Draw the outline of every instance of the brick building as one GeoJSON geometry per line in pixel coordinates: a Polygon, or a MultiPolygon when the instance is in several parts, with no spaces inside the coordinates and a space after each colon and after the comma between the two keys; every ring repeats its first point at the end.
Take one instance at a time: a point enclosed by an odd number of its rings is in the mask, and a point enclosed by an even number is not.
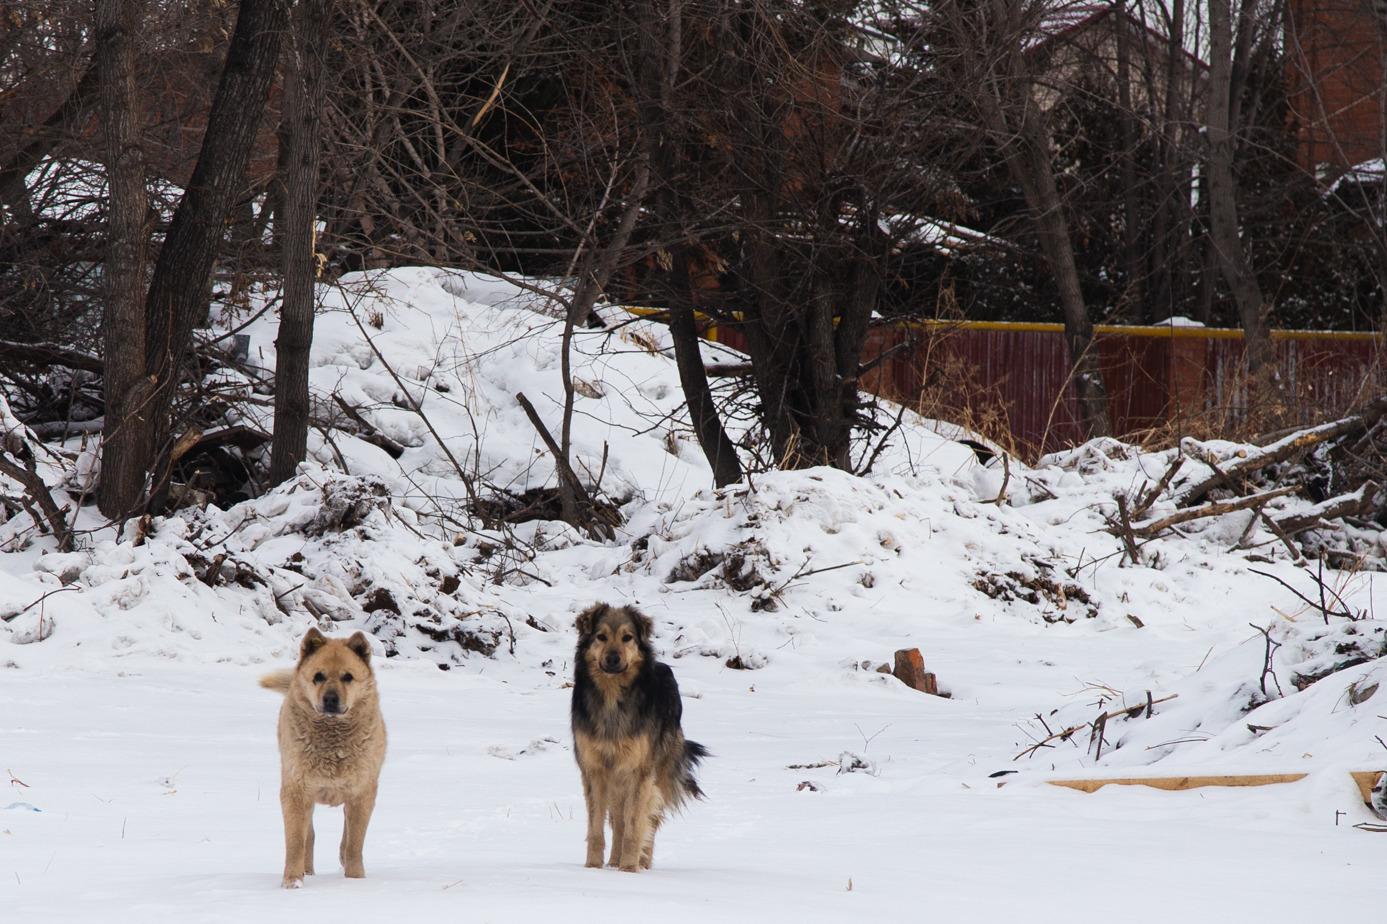
{"type": "Polygon", "coordinates": [[[1288,93],[1291,117],[1300,137],[1300,162],[1309,170],[1327,166],[1330,173],[1384,157],[1384,108],[1387,104],[1387,94],[1384,90],[1384,67],[1387,63],[1387,30],[1379,26],[1371,0],[1289,0],[1286,34],[1288,93]]]}

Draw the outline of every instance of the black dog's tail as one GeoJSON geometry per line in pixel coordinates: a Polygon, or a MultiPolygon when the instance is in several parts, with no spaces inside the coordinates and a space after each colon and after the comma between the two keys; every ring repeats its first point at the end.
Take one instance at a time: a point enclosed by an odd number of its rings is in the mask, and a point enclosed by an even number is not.
{"type": "Polygon", "coordinates": [[[680,767],[680,784],[684,794],[689,798],[702,799],[705,795],[698,785],[695,775],[695,771],[703,759],[711,755],[707,748],[697,742],[685,740],[680,767]]]}

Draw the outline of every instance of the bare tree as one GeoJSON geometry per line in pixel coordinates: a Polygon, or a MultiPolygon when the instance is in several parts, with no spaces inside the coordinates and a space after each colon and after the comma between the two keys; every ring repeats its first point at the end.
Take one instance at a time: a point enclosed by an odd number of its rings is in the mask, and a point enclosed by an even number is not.
{"type": "MultiPolygon", "coordinates": [[[[1247,370],[1253,383],[1270,382],[1272,356],[1269,319],[1270,309],[1244,249],[1239,226],[1237,189],[1234,177],[1235,138],[1233,132],[1240,121],[1238,110],[1240,105],[1241,73],[1245,72],[1258,0],[1239,0],[1238,30],[1235,48],[1233,25],[1233,0],[1210,0],[1208,7],[1209,25],[1210,85],[1207,121],[1211,240],[1219,265],[1236,303],[1244,332],[1247,370]]],[[[1253,400],[1268,396],[1260,383],[1254,387],[1253,400]]]]}
{"type": "Polygon", "coordinates": [[[743,474],[737,452],[717,411],[702,358],[699,335],[689,289],[686,232],[681,226],[683,210],[678,184],[682,142],[674,116],[676,86],[685,65],[683,42],[684,3],[680,0],[651,0],[636,7],[637,31],[634,85],[642,127],[643,153],[658,181],[653,206],[653,221],[666,229],[671,277],[667,293],[671,334],[675,349],[677,367],[695,435],[713,471],[714,481],[720,487],[741,480],[743,474]]]}
{"type": "Polygon", "coordinates": [[[1027,203],[1040,246],[1057,286],[1084,431],[1091,437],[1111,433],[1107,394],[1093,337],[1093,325],[1080,281],[1068,219],[1054,171],[1053,139],[1047,119],[1060,94],[1042,81],[1029,53],[1049,7],[1043,0],[985,0],[976,4],[947,0],[921,11],[941,41],[941,65],[949,69],[996,146],[1027,203]]]}
{"type": "Polygon", "coordinates": [[[276,343],[275,418],[269,477],[271,486],[289,478],[306,455],[310,407],[308,377],[315,304],[314,294],[317,265],[314,249],[322,133],[320,126],[326,102],[326,63],[331,17],[327,0],[300,0],[293,11],[289,42],[286,48],[284,125],[281,134],[280,172],[284,199],[276,225],[276,238],[281,250],[283,290],[278,337],[276,343]]]}
{"type": "MultiPolygon", "coordinates": [[[[173,464],[170,414],[174,394],[188,356],[194,329],[208,307],[210,276],[224,232],[225,221],[240,193],[244,172],[273,75],[287,12],[281,0],[241,0],[225,63],[209,115],[200,153],[185,193],[174,214],[153,271],[145,306],[145,373],[153,389],[146,405],[150,429],[139,438],[137,462],[119,473],[126,478],[151,474],[151,504],[159,506],[173,464]]],[[[124,485],[112,489],[124,497],[130,488],[124,485]]]]}
{"type": "Polygon", "coordinates": [[[105,269],[105,302],[102,314],[106,410],[103,429],[102,468],[98,500],[101,511],[111,518],[124,518],[143,501],[147,469],[145,440],[149,439],[149,381],[145,374],[144,301],[145,295],[148,204],[136,75],[142,7],[142,0],[99,0],[96,13],[96,72],[99,83],[109,196],[105,269]]]}

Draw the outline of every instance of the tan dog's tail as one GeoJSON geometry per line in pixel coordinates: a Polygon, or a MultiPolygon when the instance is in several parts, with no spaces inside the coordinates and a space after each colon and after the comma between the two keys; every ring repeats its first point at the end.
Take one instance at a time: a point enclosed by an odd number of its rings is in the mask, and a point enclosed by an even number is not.
{"type": "Polygon", "coordinates": [[[261,687],[283,693],[287,693],[291,685],[294,675],[294,671],[290,669],[284,669],[264,675],[260,678],[259,683],[261,687]]]}

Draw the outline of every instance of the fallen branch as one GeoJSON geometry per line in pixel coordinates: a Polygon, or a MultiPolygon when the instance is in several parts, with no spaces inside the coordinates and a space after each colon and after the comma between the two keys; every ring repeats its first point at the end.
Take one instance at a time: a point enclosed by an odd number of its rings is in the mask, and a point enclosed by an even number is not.
{"type": "Polygon", "coordinates": [[[579,509],[575,518],[581,522],[570,523],[574,527],[587,530],[591,535],[610,541],[615,538],[615,530],[610,513],[595,504],[552,435],[548,430],[532,404],[522,391],[515,396],[554,459],[558,476],[573,494],[579,509]]]}
{"type": "Polygon", "coordinates": [[[1366,513],[1371,508],[1372,502],[1379,488],[1375,482],[1369,481],[1361,485],[1357,491],[1325,500],[1304,512],[1274,519],[1276,527],[1288,537],[1315,527],[1325,520],[1329,520],[1366,513]]]}
{"type": "Polygon", "coordinates": [[[710,377],[743,377],[750,376],[753,372],[753,367],[750,362],[742,363],[718,363],[705,365],[705,373],[710,377]]]}
{"type": "Polygon", "coordinates": [[[1178,511],[1165,517],[1132,525],[1131,529],[1134,535],[1145,538],[1154,537],[1170,527],[1194,520],[1265,505],[1270,500],[1297,492],[1299,486],[1287,486],[1256,494],[1224,501],[1212,501],[1199,506],[1178,511]]]}
{"type": "MultiPolygon", "coordinates": [[[[51,533],[57,541],[60,552],[71,551],[72,537],[64,509],[60,509],[54,499],[49,488],[37,471],[37,461],[20,425],[16,423],[13,428],[0,434],[0,473],[12,479],[21,486],[25,494],[42,511],[42,518],[34,517],[36,526],[51,533]]],[[[0,422],[14,420],[4,399],[0,396],[0,422]]]]}
{"type": "Polygon", "coordinates": [[[0,339],[0,358],[15,363],[37,366],[48,366],[53,365],[100,374],[104,371],[104,365],[100,357],[51,342],[26,343],[0,339]]]}
{"type": "Polygon", "coordinates": [[[1119,518],[1116,526],[1123,541],[1127,555],[1132,564],[1139,566],[1143,564],[1139,548],[1137,544],[1125,496],[1118,494],[1116,500],[1119,518]]]}
{"type": "Polygon", "coordinates": [[[1272,531],[1287,549],[1294,564],[1300,564],[1304,562],[1304,557],[1302,552],[1294,543],[1288,534],[1279,526],[1277,522],[1263,510],[1259,515],[1268,528],[1272,531]]]}
{"type": "Polygon", "coordinates": [[[1165,490],[1184,464],[1186,457],[1182,454],[1178,454],[1158,481],[1156,485],[1138,498],[1130,513],[1131,518],[1139,519],[1146,513],[1165,490]]]}
{"type": "Polygon", "coordinates": [[[94,419],[82,421],[59,420],[28,424],[30,432],[37,438],[43,440],[56,438],[61,439],[80,435],[101,433],[104,427],[104,417],[99,417],[94,419]]]}
{"type": "Polygon", "coordinates": [[[364,441],[380,448],[393,458],[398,460],[404,454],[404,446],[383,434],[361,414],[359,410],[348,403],[339,394],[333,393],[333,400],[346,416],[358,427],[358,431],[355,435],[364,441]]]}

